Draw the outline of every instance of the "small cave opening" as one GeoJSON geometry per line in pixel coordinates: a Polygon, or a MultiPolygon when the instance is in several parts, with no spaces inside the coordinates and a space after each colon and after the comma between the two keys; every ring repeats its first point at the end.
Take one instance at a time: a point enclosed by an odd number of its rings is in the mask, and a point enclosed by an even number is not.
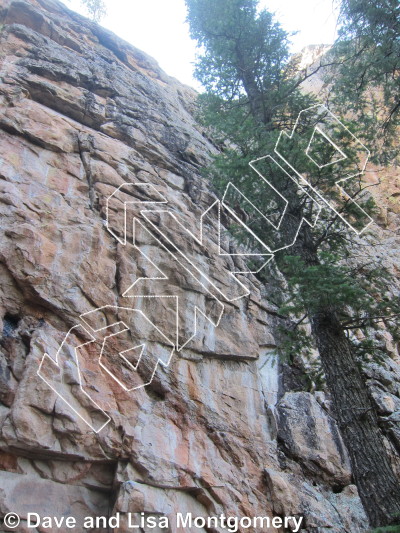
{"type": "Polygon", "coordinates": [[[346,486],[338,485],[334,485],[332,488],[332,492],[335,494],[339,494],[339,493],[343,492],[343,491],[345,487],[346,486]]]}
{"type": "Polygon", "coordinates": [[[3,318],[3,330],[2,334],[3,338],[12,337],[14,336],[14,332],[18,329],[20,318],[18,315],[14,315],[10,313],[6,313],[3,318]]]}

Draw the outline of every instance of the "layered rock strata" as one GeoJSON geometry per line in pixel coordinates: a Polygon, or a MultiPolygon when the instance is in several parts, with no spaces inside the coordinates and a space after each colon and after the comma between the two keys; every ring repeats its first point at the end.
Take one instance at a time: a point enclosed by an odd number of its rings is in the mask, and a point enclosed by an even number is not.
{"type": "MultiPolygon", "coordinates": [[[[235,243],[222,232],[226,255],[213,262],[218,240],[218,215],[211,211],[207,220],[209,248],[188,237],[187,229],[198,236],[200,217],[217,199],[199,172],[215,149],[194,120],[195,92],[163,73],[154,60],[97,25],[72,12],[55,0],[0,0],[0,19],[1,179],[0,311],[2,336],[0,344],[0,513],[17,512],[22,519],[18,531],[49,531],[40,527],[27,529],[26,513],[75,517],[80,524],[85,516],[123,516],[122,525],[114,531],[127,531],[126,515],[164,515],[171,518],[171,531],[177,531],[173,517],[179,512],[203,516],[219,514],[242,516],[303,516],[303,532],[357,532],[366,530],[366,518],[352,480],[348,459],[324,393],[304,390],[293,372],[274,361],[277,309],[264,297],[261,286],[252,275],[237,276],[250,295],[226,302],[217,327],[199,313],[194,329],[194,308],[219,319],[208,282],[227,292],[232,283],[231,273],[244,268],[244,260],[236,255],[235,243]],[[148,366],[132,381],[132,366],[138,363],[138,350],[123,360],[111,337],[106,351],[97,332],[119,321],[131,322],[121,345],[128,351],[146,340],[151,353],[168,360],[176,301],[180,301],[178,336],[184,341],[195,331],[194,338],[179,351],[175,350],[169,366],[159,365],[150,385],[142,387],[152,370],[148,366]],[[173,245],[153,238],[165,221],[160,213],[146,222],[140,211],[164,207],[184,224],[175,228],[173,245]],[[144,276],[157,279],[164,298],[138,298],[131,287],[144,276]],[[194,280],[169,252],[174,244],[195,262],[209,281],[194,280]],[[134,216],[143,224],[133,239],[131,222],[134,216]],[[125,242],[123,213],[126,206],[128,219],[125,242]],[[39,364],[47,364],[43,371],[47,381],[38,376],[39,364]]],[[[380,403],[385,414],[398,412],[398,388],[380,403]]],[[[155,296],[147,285],[142,295],[155,296]]]]}

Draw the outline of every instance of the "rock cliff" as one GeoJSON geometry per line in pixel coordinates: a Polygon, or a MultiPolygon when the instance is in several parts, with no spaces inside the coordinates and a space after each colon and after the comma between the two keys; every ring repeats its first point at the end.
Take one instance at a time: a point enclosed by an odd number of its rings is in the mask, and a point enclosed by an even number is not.
{"type": "MultiPolygon", "coordinates": [[[[77,517],[137,513],[171,516],[171,531],[200,531],[196,528],[177,528],[173,522],[174,514],[256,516],[303,516],[302,530],[312,533],[365,531],[367,521],[351,477],[347,455],[324,393],[307,391],[295,371],[273,360],[277,311],[253,276],[239,274],[232,282],[232,272],[244,271],[244,261],[225,231],[219,232],[219,212],[210,210],[204,222],[209,245],[205,246],[186,230],[198,236],[201,215],[217,200],[200,172],[215,149],[194,119],[195,92],[163,73],[153,59],[54,0],[0,0],[0,171],[2,235],[0,247],[0,419],[0,513],[17,512],[22,520],[17,531],[50,531],[42,527],[27,529],[26,513],[77,517]],[[153,378],[150,355],[169,363],[176,319],[181,350],[173,350],[170,365],[158,365],[153,378]],[[177,249],[203,273],[195,279],[177,258],[177,249]],[[226,299],[222,313],[214,293],[231,291],[244,297],[226,299]],[[137,284],[147,278],[158,281],[153,294],[148,283],[137,284]],[[161,227],[172,234],[173,242],[159,236],[161,227]],[[142,371],[132,378],[144,349],[142,371]],[[141,211],[156,208],[161,212],[144,216],[141,211]],[[221,243],[226,255],[215,253],[221,243]],[[119,348],[112,337],[120,335],[119,348]],[[132,217],[137,219],[133,236],[132,217]]],[[[382,368],[372,376],[384,416],[394,418],[400,407],[399,390],[390,373],[382,368]]],[[[394,371],[398,348],[390,346],[394,371]]],[[[126,521],[113,531],[128,531],[126,521]]]]}

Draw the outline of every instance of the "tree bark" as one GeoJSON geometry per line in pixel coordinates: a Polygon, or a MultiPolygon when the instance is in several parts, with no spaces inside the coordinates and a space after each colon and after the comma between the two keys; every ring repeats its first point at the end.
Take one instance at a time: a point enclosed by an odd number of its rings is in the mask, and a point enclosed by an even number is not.
{"type": "Polygon", "coordinates": [[[400,484],[391,467],[384,444],[376,413],[360,370],[351,349],[351,346],[343,330],[334,310],[322,310],[311,317],[311,327],[319,352],[328,387],[331,394],[334,412],[340,431],[349,454],[354,478],[363,505],[372,526],[390,525],[393,521],[393,514],[400,515],[400,484]]]}
{"type": "Polygon", "coordinates": [[[243,85],[247,94],[249,99],[249,103],[252,114],[258,124],[264,124],[267,122],[263,102],[263,98],[261,93],[255,81],[251,77],[244,72],[242,79],[243,85]]]}
{"type": "MultiPolygon", "coordinates": [[[[384,442],[376,411],[350,341],[347,337],[338,316],[338,309],[332,308],[309,309],[312,334],[317,346],[328,389],[332,398],[333,410],[340,432],[349,455],[353,476],[365,511],[372,527],[390,525],[399,520],[400,512],[400,481],[393,471],[384,442]]],[[[293,248],[293,252],[300,256],[308,267],[320,264],[313,239],[312,230],[304,226],[293,248]]]]}
{"type": "MultiPolygon", "coordinates": [[[[400,483],[392,469],[383,441],[383,435],[380,429],[376,412],[350,343],[345,334],[338,317],[338,309],[321,309],[316,313],[314,309],[309,312],[313,336],[318,349],[328,388],[332,397],[334,411],[344,443],[348,450],[355,482],[366,513],[372,527],[389,525],[394,522],[394,515],[400,515],[400,483]]],[[[243,65],[241,76],[243,85],[249,99],[250,109],[256,122],[265,126],[269,126],[260,91],[248,65],[243,65]]],[[[290,254],[300,256],[308,266],[319,264],[311,228],[303,226],[295,244],[288,250],[290,254]]],[[[294,185],[290,181],[285,194],[287,199],[290,195],[290,212],[281,228],[289,237],[296,232],[302,217],[301,209],[294,185]]]]}
{"type": "Polygon", "coordinates": [[[249,101],[249,104],[252,115],[258,125],[266,125],[269,121],[269,117],[266,115],[264,103],[264,99],[256,80],[253,75],[252,69],[249,66],[247,57],[241,53],[238,43],[236,45],[237,63],[236,68],[238,72],[249,101]]]}

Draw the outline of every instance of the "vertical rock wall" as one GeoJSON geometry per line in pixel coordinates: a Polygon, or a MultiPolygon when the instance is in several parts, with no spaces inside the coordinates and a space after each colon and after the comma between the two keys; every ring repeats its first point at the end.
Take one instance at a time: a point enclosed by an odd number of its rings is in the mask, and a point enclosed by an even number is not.
{"type": "MultiPolygon", "coordinates": [[[[348,459],[324,395],[288,386],[273,358],[276,309],[262,295],[262,289],[252,276],[239,277],[251,295],[226,303],[218,328],[198,313],[195,337],[180,351],[174,353],[169,367],[159,366],[149,387],[125,390],[136,386],[117,352],[103,355],[101,342],[92,340],[81,316],[96,310],[97,327],[130,316],[122,307],[144,311],[132,326],[138,339],[146,337],[153,352],[166,358],[175,302],[181,302],[179,335],[186,339],[194,328],[193,309],[216,313],[206,284],[198,284],[172,259],[165,242],[157,242],[143,229],[136,234],[140,247],[133,245],[130,221],[125,244],[122,214],[128,201],[128,217],[139,216],[144,203],[164,199],[166,208],[184,223],[174,233],[175,242],[220,288],[229,288],[231,272],[244,267],[241,258],[229,254],[213,263],[217,237],[217,214],[209,213],[210,248],[202,247],[184,231],[198,232],[200,216],[216,199],[199,173],[215,149],[194,122],[194,92],[163,73],[152,59],[100,27],[75,14],[55,0],[0,0],[0,205],[1,221],[0,267],[0,332],[0,513],[17,512],[23,519],[18,531],[28,531],[24,520],[29,512],[61,516],[108,515],[146,512],[172,516],[177,512],[205,515],[224,513],[240,516],[304,516],[304,532],[357,532],[366,529],[366,519],[351,477],[348,459]],[[157,281],[166,298],[141,299],[122,296],[139,278],[154,275],[153,266],[161,269],[168,282],[157,281]],[[58,348],[72,329],[64,348],[62,369],[46,358],[47,383],[36,374],[46,352],[55,362],[58,348]],[[122,188],[109,207],[108,215],[116,232],[114,238],[107,228],[107,199],[125,183],[136,184],[137,188],[122,188]],[[144,315],[163,332],[152,330],[144,315]],[[70,398],[69,405],[59,395],[70,398]]],[[[224,236],[223,247],[234,255],[236,246],[224,236]]],[[[158,229],[165,223],[161,215],[151,220],[158,229]]]]}

